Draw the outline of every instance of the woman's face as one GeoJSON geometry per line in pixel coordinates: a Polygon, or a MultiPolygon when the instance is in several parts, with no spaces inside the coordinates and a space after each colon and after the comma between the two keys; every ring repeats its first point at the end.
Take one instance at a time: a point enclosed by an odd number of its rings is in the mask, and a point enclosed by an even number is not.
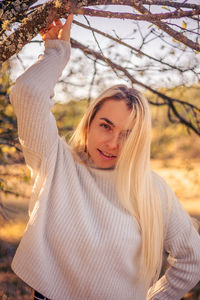
{"type": "Polygon", "coordinates": [[[114,167],[119,156],[121,147],[122,147],[124,141],[132,129],[133,125],[133,121],[128,127],[127,125],[131,111],[124,100],[117,101],[112,99],[104,102],[100,109],[97,112],[95,116],[90,125],[88,133],[88,145],[87,149],[90,156],[93,161],[98,168],[110,168],[114,167]]]}

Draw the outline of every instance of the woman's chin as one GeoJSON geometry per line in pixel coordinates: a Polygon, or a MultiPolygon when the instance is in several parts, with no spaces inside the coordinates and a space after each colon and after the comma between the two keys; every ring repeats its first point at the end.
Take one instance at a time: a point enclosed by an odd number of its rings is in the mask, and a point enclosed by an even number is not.
{"type": "Polygon", "coordinates": [[[111,169],[111,168],[113,169],[115,167],[116,161],[112,160],[114,161],[104,161],[100,160],[102,161],[97,160],[93,160],[95,165],[96,165],[97,168],[104,169],[111,169]]]}

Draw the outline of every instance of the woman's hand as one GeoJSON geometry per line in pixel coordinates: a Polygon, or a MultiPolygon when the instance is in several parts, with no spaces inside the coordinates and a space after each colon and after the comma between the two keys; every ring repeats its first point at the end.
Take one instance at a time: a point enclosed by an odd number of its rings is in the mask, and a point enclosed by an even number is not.
{"type": "Polygon", "coordinates": [[[61,21],[58,19],[51,23],[48,28],[44,29],[43,28],[40,32],[43,42],[44,42],[47,40],[51,40],[55,39],[64,40],[68,42],[70,42],[70,35],[71,27],[73,20],[73,14],[70,14],[67,18],[65,24],[63,25],[61,21]],[[55,26],[54,24],[55,22],[55,26]]]}

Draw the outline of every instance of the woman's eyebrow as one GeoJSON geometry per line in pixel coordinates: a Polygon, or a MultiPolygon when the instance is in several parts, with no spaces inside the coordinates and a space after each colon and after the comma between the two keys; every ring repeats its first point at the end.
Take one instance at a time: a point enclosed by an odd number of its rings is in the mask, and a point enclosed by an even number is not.
{"type": "Polygon", "coordinates": [[[104,118],[100,118],[100,120],[104,120],[105,121],[112,126],[115,127],[115,125],[111,122],[113,121],[108,120],[110,119],[104,118]]]}

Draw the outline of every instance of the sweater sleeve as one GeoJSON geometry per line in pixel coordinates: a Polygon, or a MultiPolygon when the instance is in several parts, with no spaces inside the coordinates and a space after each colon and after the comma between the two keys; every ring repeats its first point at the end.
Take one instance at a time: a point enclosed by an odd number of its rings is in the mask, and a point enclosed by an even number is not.
{"type": "Polygon", "coordinates": [[[54,87],[64,68],[69,59],[70,53],[70,43],[63,40],[46,40],[44,55],[40,55],[39,60],[30,67],[17,79],[15,84],[12,88],[10,94],[10,99],[17,117],[18,131],[19,139],[22,146],[25,159],[28,166],[31,170],[32,174],[39,169],[42,160],[47,158],[54,144],[58,139],[58,132],[55,120],[51,112],[51,109],[53,102],[51,98],[54,96],[54,87]]]}
{"type": "Polygon", "coordinates": [[[200,278],[200,237],[197,231],[194,227],[190,218],[172,191],[170,190],[171,198],[172,196],[171,211],[166,236],[164,242],[164,248],[168,255],[168,267],[165,273],[149,290],[147,299],[150,300],[179,300],[199,282],[200,278]]]}

